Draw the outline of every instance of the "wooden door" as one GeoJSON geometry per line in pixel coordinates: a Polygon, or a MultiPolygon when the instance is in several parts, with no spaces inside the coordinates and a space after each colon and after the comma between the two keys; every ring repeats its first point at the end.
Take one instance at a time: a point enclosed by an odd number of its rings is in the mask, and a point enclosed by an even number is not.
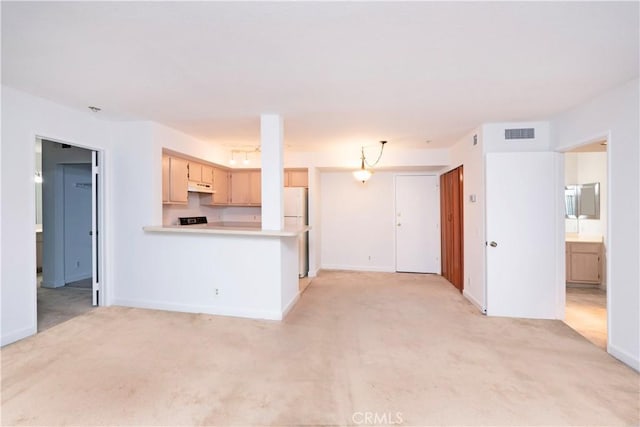
{"type": "Polygon", "coordinates": [[[441,247],[442,259],[441,263],[442,275],[458,289],[462,292],[464,287],[463,227],[463,166],[457,168],[440,176],[441,208],[441,247]]]}

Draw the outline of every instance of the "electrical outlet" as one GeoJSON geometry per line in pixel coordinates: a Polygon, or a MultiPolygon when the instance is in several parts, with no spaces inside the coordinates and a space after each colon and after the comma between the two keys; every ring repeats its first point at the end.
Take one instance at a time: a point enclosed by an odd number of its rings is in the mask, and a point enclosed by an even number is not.
{"type": "Polygon", "coordinates": [[[215,288],[215,296],[219,296],[219,289],[217,288],[215,288]]]}
{"type": "Polygon", "coordinates": [[[368,256],[368,260],[371,261],[371,256],[368,256]]]}

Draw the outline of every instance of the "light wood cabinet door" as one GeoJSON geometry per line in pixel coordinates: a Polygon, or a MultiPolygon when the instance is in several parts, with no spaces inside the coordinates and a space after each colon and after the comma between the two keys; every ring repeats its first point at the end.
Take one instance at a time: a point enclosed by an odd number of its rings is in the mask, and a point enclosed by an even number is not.
{"type": "Polygon", "coordinates": [[[236,205],[246,205],[250,203],[250,171],[231,171],[231,181],[230,186],[231,192],[231,196],[230,203],[236,205]]]}
{"type": "Polygon", "coordinates": [[[251,171],[249,174],[249,178],[250,196],[249,203],[253,205],[261,205],[261,171],[251,171]]]}
{"type": "Polygon", "coordinates": [[[163,155],[162,160],[162,199],[163,203],[168,203],[170,200],[170,160],[169,156],[163,155]]]}
{"type": "Polygon", "coordinates": [[[213,176],[213,167],[206,165],[201,165],[201,182],[204,183],[213,184],[214,181],[213,176]]]}
{"type": "Polygon", "coordinates": [[[179,203],[186,204],[188,201],[188,164],[187,160],[175,157],[171,157],[169,160],[170,174],[170,186],[169,203],[179,203]]]}
{"type": "Polygon", "coordinates": [[[229,172],[223,169],[213,168],[212,172],[213,174],[213,187],[215,192],[213,196],[213,202],[216,204],[229,204],[229,172]]]}
{"type": "Polygon", "coordinates": [[[566,278],[567,282],[575,283],[598,284],[602,282],[602,243],[580,242],[566,242],[566,249],[567,265],[566,278]]]}
{"type": "Polygon", "coordinates": [[[198,182],[202,182],[202,166],[200,163],[189,161],[188,164],[188,179],[189,181],[198,182]]]}
{"type": "Polygon", "coordinates": [[[255,206],[259,206],[261,203],[261,170],[236,170],[231,172],[230,190],[231,198],[230,203],[234,205],[255,206]]]}
{"type": "Polygon", "coordinates": [[[290,170],[288,174],[288,187],[301,187],[308,188],[308,170],[290,170]]]}

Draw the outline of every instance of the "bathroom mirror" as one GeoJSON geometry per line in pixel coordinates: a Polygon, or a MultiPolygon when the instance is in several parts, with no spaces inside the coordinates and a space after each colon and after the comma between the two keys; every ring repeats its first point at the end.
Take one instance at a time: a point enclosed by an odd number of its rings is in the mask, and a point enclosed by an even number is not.
{"type": "Polygon", "coordinates": [[[565,190],[565,217],[575,219],[575,218],[586,219],[600,219],[600,204],[599,183],[589,183],[587,184],[566,185],[565,190]]]}

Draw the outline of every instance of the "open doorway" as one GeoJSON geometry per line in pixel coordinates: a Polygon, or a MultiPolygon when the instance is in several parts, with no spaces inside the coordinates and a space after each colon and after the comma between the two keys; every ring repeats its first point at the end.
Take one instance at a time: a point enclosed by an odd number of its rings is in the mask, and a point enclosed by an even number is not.
{"type": "Polygon", "coordinates": [[[607,204],[607,176],[607,140],[603,139],[579,147],[565,153],[565,173],[566,291],[566,301],[565,322],[575,330],[597,346],[605,350],[607,346],[607,301],[606,264],[608,219],[607,204]]]}
{"type": "Polygon", "coordinates": [[[35,174],[36,202],[37,294],[37,330],[41,332],[69,319],[92,310],[97,303],[97,207],[98,198],[96,169],[97,151],[39,138],[36,141],[36,170],[35,174]]]}

